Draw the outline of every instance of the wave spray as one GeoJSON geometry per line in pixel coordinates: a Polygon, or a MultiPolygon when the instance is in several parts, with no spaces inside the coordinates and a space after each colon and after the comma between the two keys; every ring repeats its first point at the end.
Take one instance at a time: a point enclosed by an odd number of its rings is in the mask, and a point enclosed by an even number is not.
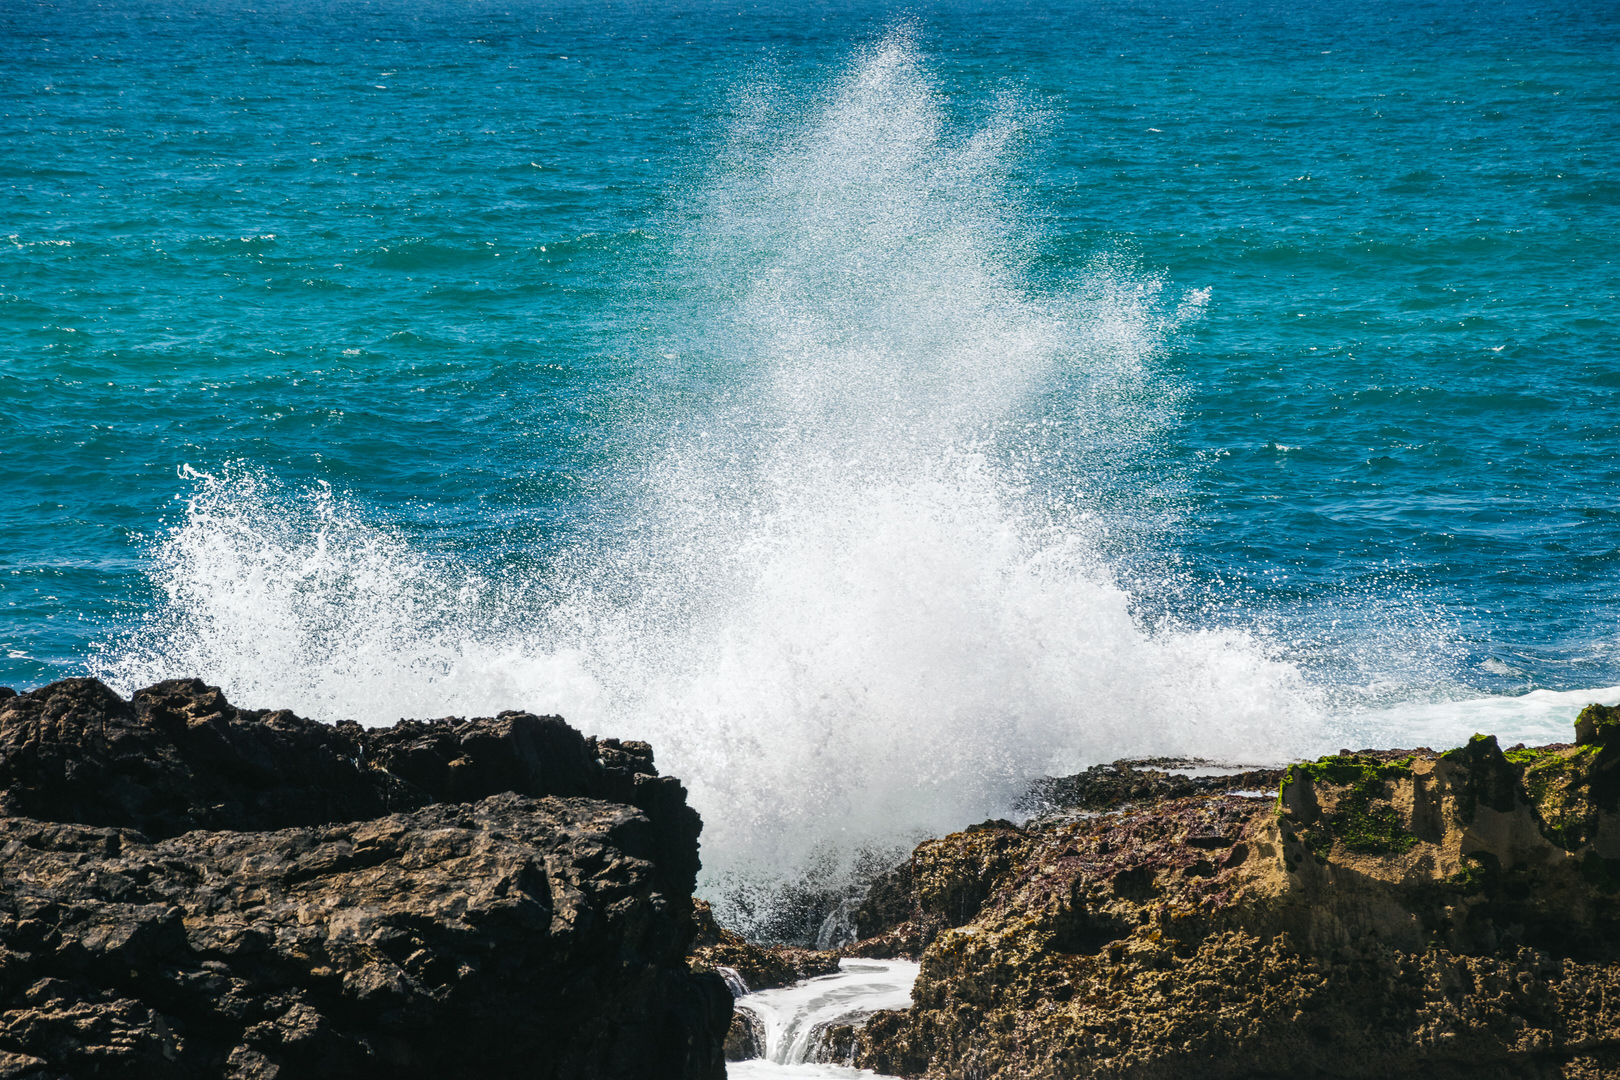
{"type": "Polygon", "coordinates": [[[544,568],[519,581],[426,556],[327,490],[291,491],[247,469],[199,481],[185,518],[156,544],[153,573],[162,599],[140,630],[106,648],[99,672],[125,690],[168,675],[201,675],[243,703],[368,722],[519,707],[561,714],[587,731],[650,740],[663,770],[682,777],[705,820],[704,862],[713,883],[789,871],[816,850],[850,851],[953,828],[1002,810],[1030,776],[1130,754],[1171,753],[1274,759],[1317,746],[1320,707],[1299,673],[1241,633],[1142,622],[1110,564],[1111,553],[1144,536],[1154,430],[1174,415],[1174,384],[1156,372],[1178,326],[1198,313],[1200,294],[1177,297],[1121,259],[1099,258],[1081,281],[1035,283],[1030,222],[1011,175],[1039,117],[1009,98],[970,131],[957,131],[908,36],[896,32],[862,51],[815,95],[791,101],[761,85],[737,96],[739,116],[693,196],[670,262],[664,315],[645,336],[644,408],[614,437],[634,450],[613,485],[635,494],[581,540],[535,556],[544,568]]]}

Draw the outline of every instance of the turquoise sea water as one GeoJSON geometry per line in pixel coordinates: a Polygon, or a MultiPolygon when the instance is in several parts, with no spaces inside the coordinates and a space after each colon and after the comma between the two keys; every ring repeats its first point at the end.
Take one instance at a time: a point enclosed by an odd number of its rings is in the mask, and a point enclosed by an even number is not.
{"type": "Polygon", "coordinates": [[[752,4],[33,3],[0,8],[0,682],[24,688],[88,670],[128,690],[172,674],[202,675],[242,703],[366,721],[525,707],[654,744],[705,813],[711,866],[796,858],[813,845],[950,825],[994,809],[1026,774],[1143,751],[1272,757],[1377,743],[1443,742],[1487,724],[1511,737],[1555,738],[1586,699],[1620,699],[1620,271],[1620,10],[1610,3],[827,3],[795,8],[752,4]]]}

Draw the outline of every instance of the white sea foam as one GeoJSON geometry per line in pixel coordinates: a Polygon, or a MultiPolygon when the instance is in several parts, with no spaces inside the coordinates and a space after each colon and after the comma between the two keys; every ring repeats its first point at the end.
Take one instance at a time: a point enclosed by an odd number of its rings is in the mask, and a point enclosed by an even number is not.
{"type": "MultiPolygon", "coordinates": [[[[906,1009],[912,1005],[911,992],[920,968],[917,963],[903,960],[867,960],[842,958],[837,973],[809,979],[791,986],[747,994],[736,1000],[736,1006],[757,1016],[766,1039],[762,1061],[775,1066],[804,1066],[816,1054],[816,1041],[822,1029],[830,1025],[860,1021],[876,1011],[906,1009]]],[[[833,1075],[850,1075],[847,1069],[833,1075]]],[[[781,1075],[780,1071],[760,1074],[781,1075]]]]}
{"type": "Polygon", "coordinates": [[[785,870],[816,848],[846,849],[954,827],[1001,810],[1028,776],[1126,755],[1188,753],[1234,760],[1276,760],[1325,746],[1320,699],[1298,672],[1246,633],[1140,622],[1109,555],[1149,534],[1151,492],[1142,467],[1177,394],[1158,368],[1178,326],[1197,315],[1203,294],[1175,295],[1118,253],[1099,258],[1086,279],[1034,287],[1025,277],[1026,207],[1009,179],[1030,110],[1009,99],[974,131],[958,132],[904,34],[862,52],[820,97],[783,106],[762,86],[738,95],[742,117],[690,202],[692,225],[668,271],[685,286],[645,353],[669,388],[618,436],[641,451],[623,486],[639,493],[602,535],[535,557],[545,571],[497,580],[413,546],[329,490],[292,491],[248,467],[195,477],[184,519],[155,545],[152,569],[162,599],[140,631],[107,647],[97,669],[125,691],[168,675],[201,675],[244,704],[368,722],[519,707],[562,714],[586,730],[651,740],[664,768],[686,780],[705,819],[704,859],[712,874],[785,870]]]}
{"type": "Polygon", "coordinates": [[[880,1078],[885,1075],[866,1070],[835,1064],[802,1063],[789,1065],[781,1065],[761,1059],[727,1063],[727,1080],[857,1080],[861,1078],[880,1078]]]}

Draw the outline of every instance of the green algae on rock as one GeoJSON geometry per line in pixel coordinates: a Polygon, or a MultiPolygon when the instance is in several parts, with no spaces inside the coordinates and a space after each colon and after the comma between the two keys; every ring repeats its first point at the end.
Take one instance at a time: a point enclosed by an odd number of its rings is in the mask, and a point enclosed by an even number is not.
{"type": "Polygon", "coordinates": [[[1327,858],[1336,842],[1348,851],[1363,854],[1406,851],[1418,842],[1418,837],[1404,826],[1399,812],[1386,802],[1389,785],[1410,777],[1413,759],[1412,754],[1388,760],[1374,754],[1348,754],[1320,758],[1317,762],[1291,766],[1279,787],[1279,807],[1282,814],[1293,812],[1308,818],[1310,827],[1302,834],[1315,857],[1327,858]],[[1330,811],[1323,811],[1313,802],[1319,785],[1341,790],[1330,811]]]}

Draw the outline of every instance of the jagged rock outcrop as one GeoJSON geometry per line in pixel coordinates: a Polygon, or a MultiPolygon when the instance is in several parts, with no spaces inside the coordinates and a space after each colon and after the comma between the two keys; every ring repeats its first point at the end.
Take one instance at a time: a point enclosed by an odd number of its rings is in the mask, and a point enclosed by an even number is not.
{"type": "Polygon", "coordinates": [[[1035,779],[1015,804],[1015,809],[1038,818],[1050,813],[1111,810],[1127,804],[1247,790],[1275,789],[1282,776],[1282,769],[1244,769],[1232,772],[1207,759],[1187,758],[1134,759],[1096,766],[1067,777],[1043,777],[1035,779]],[[1220,770],[1213,772],[1171,772],[1172,769],[1220,770]]]}
{"type": "MultiPolygon", "coordinates": [[[[994,818],[941,840],[923,841],[908,859],[875,878],[853,916],[858,942],[841,950],[846,955],[880,958],[915,957],[944,930],[966,924],[974,918],[1002,875],[1025,855],[1029,833],[1008,820],[994,818]]],[[[1276,789],[1285,772],[1279,769],[1244,770],[1213,775],[1187,775],[1165,771],[1176,766],[1210,766],[1205,760],[1151,760],[1098,765],[1069,777],[1036,779],[1016,807],[1035,816],[1028,829],[1071,819],[1075,814],[1111,810],[1134,804],[1160,804],[1171,799],[1276,789]]]]}
{"type": "Polygon", "coordinates": [[[866,932],[929,938],[910,1010],[884,1013],[829,1040],[861,1066],[904,1077],[1228,1078],[1594,1078],[1620,1076],[1620,710],[1593,706],[1581,715],[1576,743],[1502,751],[1488,735],[1448,753],[1387,751],[1337,755],[1287,770],[1277,799],[1215,793],[1141,801],[1114,812],[1040,821],[1022,830],[998,822],[924,844],[904,871],[875,891],[866,932]]]}
{"type": "Polygon", "coordinates": [[[238,710],[198,681],[165,682],[125,701],[96,681],[79,679],[0,700],[0,1077],[37,1079],[69,1077],[358,1077],[719,1078],[732,998],[719,978],[687,968],[699,822],[677,780],[658,776],[646,744],[586,739],[557,718],[510,712],[488,719],[407,722],[381,731],[319,724],[287,713],[238,710]]]}

